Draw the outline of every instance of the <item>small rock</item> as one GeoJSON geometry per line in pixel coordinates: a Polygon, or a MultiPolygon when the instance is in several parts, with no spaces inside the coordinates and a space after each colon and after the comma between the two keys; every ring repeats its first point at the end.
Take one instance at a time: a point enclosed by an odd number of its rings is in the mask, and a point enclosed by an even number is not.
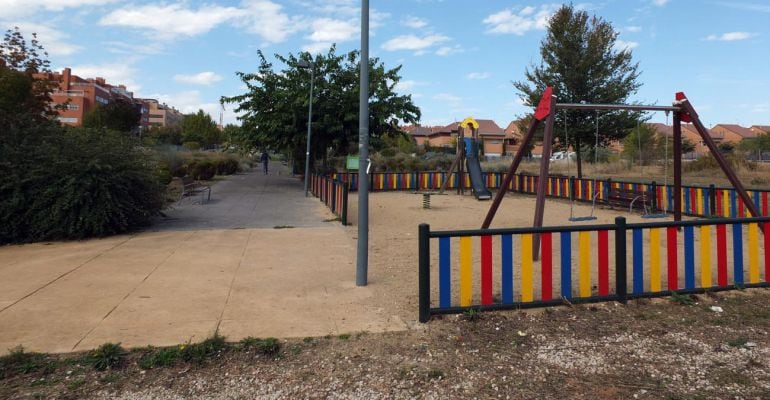
{"type": "Polygon", "coordinates": [[[709,309],[714,312],[718,313],[722,313],[724,311],[722,307],[716,306],[711,306],[709,309]]]}

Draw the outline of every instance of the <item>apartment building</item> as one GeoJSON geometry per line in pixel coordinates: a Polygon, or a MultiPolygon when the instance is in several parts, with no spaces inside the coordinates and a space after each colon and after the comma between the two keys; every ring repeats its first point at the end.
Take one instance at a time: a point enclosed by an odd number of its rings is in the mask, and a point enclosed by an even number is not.
{"type": "Polygon", "coordinates": [[[148,109],[148,127],[170,127],[179,126],[184,118],[183,114],[174,108],[164,103],[159,103],[159,101],[155,99],[142,99],[143,103],[148,109]]]}
{"type": "Polygon", "coordinates": [[[62,72],[42,73],[34,75],[35,79],[46,80],[57,84],[51,95],[52,103],[60,107],[56,119],[63,124],[73,126],[82,126],[84,116],[96,107],[118,101],[123,101],[132,104],[139,110],[141,115],[139,125],[140,131],[148,129],[153,126],[175,126],[180,124],[183,116],[179,111],[165,104],[161,104],[156,100],[135,98],[132,92],[128,91],[125,85],[114,85],[109,83],[103,78],[82,78],[73,74],[70,68],[64,68],[62,72]]]}

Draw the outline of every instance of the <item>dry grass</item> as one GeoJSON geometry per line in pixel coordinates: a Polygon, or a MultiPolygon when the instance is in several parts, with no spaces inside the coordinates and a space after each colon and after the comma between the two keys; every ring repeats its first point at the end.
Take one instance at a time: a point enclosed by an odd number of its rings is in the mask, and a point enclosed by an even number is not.
{"type": "MultiPolygon", "coordinates": [[[[674,178],[672,162],[670,160],[667,170],[662,163],[658,165],[641,166],[620,160],[609,163],[592,164],[584,162],[583,169],[584,177],[591,178],[649,182],[654,180],[658,183],[673,183],[674,178]]],[[[770,189],[770,163],[737,163],[736,173],[743,184],[749,189],[770,189]]],[[[727,187],[731,186],[727,178],[719,168],[706,168],[695,171],[687,171],[687,168],[683,168],[683,184],[706,186],[710,184],[727,187]]],[[[577,169],[575,163],[557,162],[551,162],[549,169],[552,175],[577,176],[577,169]]],[[[492,171],[506,171],[510,164],[510,160],[494,161],[484,163],[482,169],[492,171]]],[[[533,174],[539,174],[540,161],[523,161],[518,172],[533,174]]],[[[693,162],[685,159],[683,166],[693,162]]]]}

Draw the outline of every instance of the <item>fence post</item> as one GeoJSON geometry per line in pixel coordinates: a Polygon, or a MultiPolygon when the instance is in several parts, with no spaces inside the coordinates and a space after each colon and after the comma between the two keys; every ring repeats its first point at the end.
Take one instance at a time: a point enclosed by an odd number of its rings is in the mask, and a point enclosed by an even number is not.
{"type": "Polygon", "coordinates": [[[716,189],[714,184],[710,184],[709,187],[709,208],[710,216],[716,216],[716,189]]]}
{"type": "Polygon", "coordinates": [[[657,189],[657,185],[656,181],[652,181],[651,184],[652,198],[651,205],[652,203],[652,208],[651,212],[656,214],[659,209],[658,206],[657,189]]]}
{"type": "Polygon", "coordinates": [[[569,180],[569,198],[570,202],[575,200],[575,177],[570,175],[569,180]]]}
{"type": "Polygon", "coordinates": [[[343,194],[342,205],[341,221],[343,225],[343,226],[347,225],[348,199],[349,189],[349,185],[347,182],[343,182],[345,183],[342,183],[343,187],[342,196],[343,194]]]}
{"type": "Polygon", "coordinates": [[[615,222],[615,255],[616,293],[619,302],[625,304],[627,301],[627,284],[626,239],[626,219],[623,217],[616,217],[615,222]]]}
{"type": "Polygon", "coordinates": [[[517,175],[518,187],[518,192],[520,193],[524,193],[524,176],[523,174],[519,174],[517,175]]]}
{"type": "Polygon", "coordinates": [[[424,323],[430,321],[430,241],[429,236],[430,228],[428,224],[423,223],[419,225],[418,231],[419,255],[419,322],[424,323]]]}

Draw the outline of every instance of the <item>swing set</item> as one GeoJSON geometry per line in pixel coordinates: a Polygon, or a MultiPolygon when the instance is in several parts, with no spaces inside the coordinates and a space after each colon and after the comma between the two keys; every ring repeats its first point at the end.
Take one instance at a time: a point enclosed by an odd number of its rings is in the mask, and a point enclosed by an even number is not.
{"type": "MultiPolygon", "coordinates": [[[[536,206],[533,225],[536,229],[542,227],[545,201],[549,172],[549,166],[554,136],[555,115],[558,110],[592,110],[596,111],[603,110],[649,111],[673,112],[673,170],[674,176],[673,199],[673,212],[675,221],[681,221],[682,217],[682,163],[682,121],[691,123],[746,206],[752,216],[757,217],[761,215],[759,211],[737,176],[718,149],[716,144],[709,134],[692,105],[683,92],[676,93],[675,100],[671,106],[643,105],[609,104],[557,103],[553,88],[549,86],[545,90],[535,111],[534,117],[521,144],[521,149],[528,148],[540,123],[545,121],[542,156],[537,191],[536,206]]],[[[523,151],[518,151],[515,156],[506,174],[483,222],[481,229],[488,229],[492,222],[502,200],[523,158],[523,151]]],[[[539,235],[535,235],[533,242],[533,255],[537,255],[539,247],[539,235]]],[[[594,193],[594,205],[598,195],[594,193]]]]}

